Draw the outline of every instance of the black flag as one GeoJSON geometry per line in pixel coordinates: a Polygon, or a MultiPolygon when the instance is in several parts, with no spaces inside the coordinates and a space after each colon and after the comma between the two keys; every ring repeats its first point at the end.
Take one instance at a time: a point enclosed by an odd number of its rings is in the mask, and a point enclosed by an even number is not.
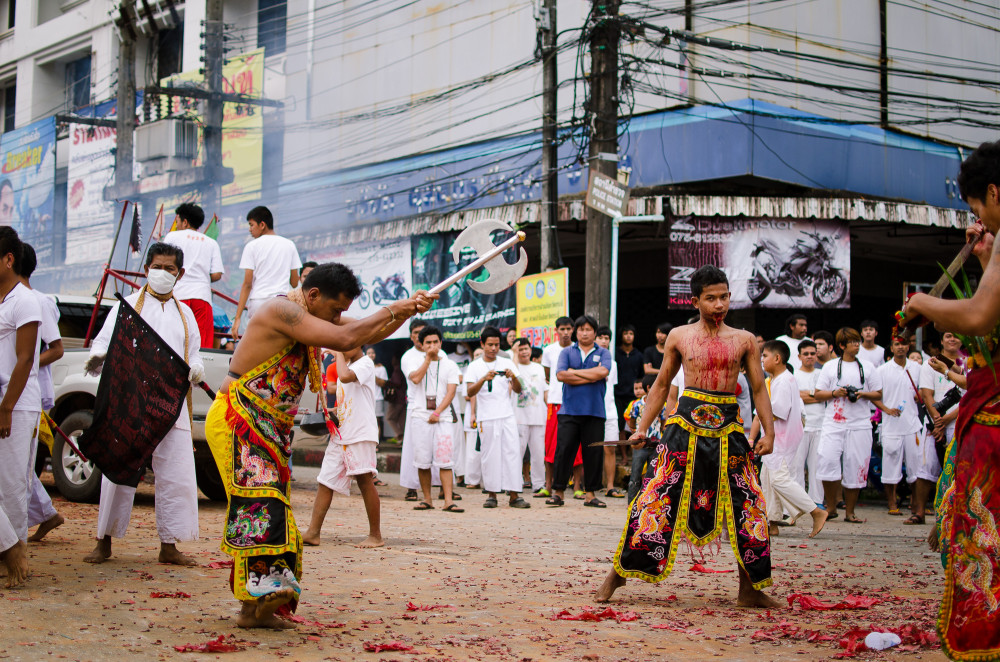
{"type": "Polygon", "coordinates": [[[129,248],[134,253],[140,252],[141,248],[141,224],[137,205],[133,204],[133,210],[134,210],[129,241],[129,248]]]}
{"type": "Polygon", "coordinates": [[[188,381],[189,367],[185,362],[117,292],[120,306],[97,393],[92,426],[79,437],[79,448],[112,482],[133,487],[137,486],[158,444],[175,424],[190,386],[188,381]]]}

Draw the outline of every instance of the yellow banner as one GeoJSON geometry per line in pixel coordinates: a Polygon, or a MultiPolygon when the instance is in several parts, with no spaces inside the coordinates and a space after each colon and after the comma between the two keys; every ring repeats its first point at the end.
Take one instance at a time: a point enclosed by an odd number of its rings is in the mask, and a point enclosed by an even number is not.
{"type": "Polygon", "coordinates": [[[518,336],[528,338],[533,346],[544,346],[555,341],[555,320],[559,317],[568,315],[568,269],[565,268],[524,277],[517,281],[516,315],[518,336]]]}

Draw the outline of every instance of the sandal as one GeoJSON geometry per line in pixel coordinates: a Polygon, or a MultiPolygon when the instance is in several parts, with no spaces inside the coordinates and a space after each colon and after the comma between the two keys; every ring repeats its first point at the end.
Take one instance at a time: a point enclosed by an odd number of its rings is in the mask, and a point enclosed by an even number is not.
{"type": "Polygon", "coordinates": [[[832,514],[828,513],[827,521],[835,520],[836,519],[840,517],[839,512],[833,512],[832,514]]]}
{"type": "Polygon", "coordinates": [[[419,500],[419,496],[417,494],[416,490],[408,490],[404,498],[407,501],[415,501],[419,500]]]}
{"type": "Polygon", "coordinates": [[[415,510],[421,511],[433,509],[432,505],[426,502],[421,502],[417,505],[412,508],[415,510]]]}
{"type": "Polygon", "coordinates": [[[627,495],[625,492],[617,488],[612,488],[606,491],[606,496],[612,498],[623,498],[627,495]]]}
{"type": "Polygon", "coordinates": [[[899,508],[895,508],[897,509],[892,509],[888,511],[888,515],[893,516],[902,516],[902,513],[899,508]]]}
{"type": "Polygon", "coordinates": [[[564,499],[556,495],[554,495],[547,499],[546,498],[545,504],[551,506],[558,507],[564,505],[564,499]]]}
{"type": "Polygon", "coordinates": [[[574,491],[573,496],[573,498],[579,500],[583,500],[585,497],[585,492],[581,491],[574,491]]]}
{"type": "Polygon", "coordinates": [[[589,501],[585,501],[583,505],[589,507],[605,508],[606,504],[595,497],[589,501]]]}
{"type": "Polygon", "coordinates": [[[552,495],[547,488],[542,487],[535,491],[532,498],[546,498],[552,495]]]}
{"type": "Polygon", "coordinates": [[[530,508],[532,505],[521,497],[519,497],[509,502],[509,507],[514,508],[523,509],[530,508]]]}
{"type": "Polygon", "coordinates": [[[915,514],[903,522],[904,525],[921,525],[925,524],[925,517],[916,515],[915,514]]]}
{"type": "Polygon", "coordinates": [[[373,484],[378,487],[387,486],[389,484],[379,479],[375,479],[373,484]]]}
{"type": "Polygon", "coordinates": [[[496,498],[491,497],[486,499],[483,505],[484,508],[498,508],[498,503],[496,498]]]}
{"type": "MultiPolygon", "coordinates": [[[[456,492],[453,491],[452,499],[453,501],[457,501],[462,500],[462,496],[456,492]]],[[[439,498],[440,500],[444,500],[445,499],[445,495],[442,489],[439,494],[439,498]]]]}
{"type": "Polygon", "coordinates": [[[850,516],[845,516],[844,521],[848,523],[862,524],[866,522],[866,520],[859,519],[855,514],[850,516]]]}
{"type": "Polygon", "coordinates": [[[441,509],[445,512],[456,513],[461,513],[465,511],[453,503],[441,509]]]}

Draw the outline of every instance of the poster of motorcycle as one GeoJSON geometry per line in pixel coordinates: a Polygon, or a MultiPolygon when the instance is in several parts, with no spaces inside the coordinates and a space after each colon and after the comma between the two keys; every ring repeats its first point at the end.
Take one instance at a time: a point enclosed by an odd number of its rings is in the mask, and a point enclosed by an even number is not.
{"type": "Polygon", "coordinates": [[[671,226],[670,271],[670,307],[688,307],[690,301],[690,275],[703,264],[716,264],[726,272],[730,280],[733,308],[846,308],[850,306],[850,244],[849,223],[837,221],[808,219],[752,219],[727,217],[675,219],[671,226]]]}
{"type": "MultiPolygon", "coordinates": [[[[350,245],[325,250],[303,256],[303,259],[319,262],[339,262],[351,268],[361,281],[362,292],[346,313],[353,317],[364,317],[373,313],[381,306],[392,301],[408,298],[413,290],[411,278],[411,239],[406,238],[350,245]]],[[[394,338],[407,338],[409,334],[405,325],[389,337],[394,338]]]]}
{"type": "MultiPolygon", "coordinates": [[[[516,288],[512,287],[495,295],[486,295],[476,292],[464,284],[466,280],[484,280],[488,275],[481,269],[443,291],[431,310],[421,317],[442,329],[446,341],[478,340],[482,327],[492,325],[503,331],[516,325],[516,288]]],[[[451,254],[452,246],[459,232],[438,233],[412,237],[413,279],[415,289],[429,289],[475,260],[477,256],[472,249],[463,250],[460,257],[460,264],[456,265],[451,254]]],[[[505,252],[503,257],[512,264],[516,259],[516,247],[505,252]]],[[[511,236],[494,233],[494,243],[498,244],[511,236]]]]}

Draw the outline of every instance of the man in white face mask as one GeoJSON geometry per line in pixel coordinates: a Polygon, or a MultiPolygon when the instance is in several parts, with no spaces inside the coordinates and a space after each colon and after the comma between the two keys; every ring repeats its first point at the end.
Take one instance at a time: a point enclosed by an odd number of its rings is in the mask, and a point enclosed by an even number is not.
{"type": "MultiPolygon", "coordinates": [[[[155,508],[158,533],[161,543],[158,562],[182,565],[196,565],[195,561],[176,549],[176,542],[196,540],[198,536],[198,510],[190,415],[185,402],[173,427],[156,447],[151,461],[155,477],[155,508]]],[[[193,311],[173,295],[174,284],[184,275],[182,250],[170,244],[158,242],[149,247],[145,267],[147,285],[125,299],[156,332],[190,367],[189,380],[195,385],[204,379],[204,368],[199,354],[200,340],[199,330],[193,311]]],[[[115,484],[105,477],[102,481],[97,533],[97,547],[83,560],[93,563],[102,563],[111,556],[111,537],[124,538],[129,523],[135,488],[115,484]]],[[[90,374],[100,374],[111,341],[117,315],[117,306],[111,310],[101,331],[92,344],[86,370],[90,374]]]]}

